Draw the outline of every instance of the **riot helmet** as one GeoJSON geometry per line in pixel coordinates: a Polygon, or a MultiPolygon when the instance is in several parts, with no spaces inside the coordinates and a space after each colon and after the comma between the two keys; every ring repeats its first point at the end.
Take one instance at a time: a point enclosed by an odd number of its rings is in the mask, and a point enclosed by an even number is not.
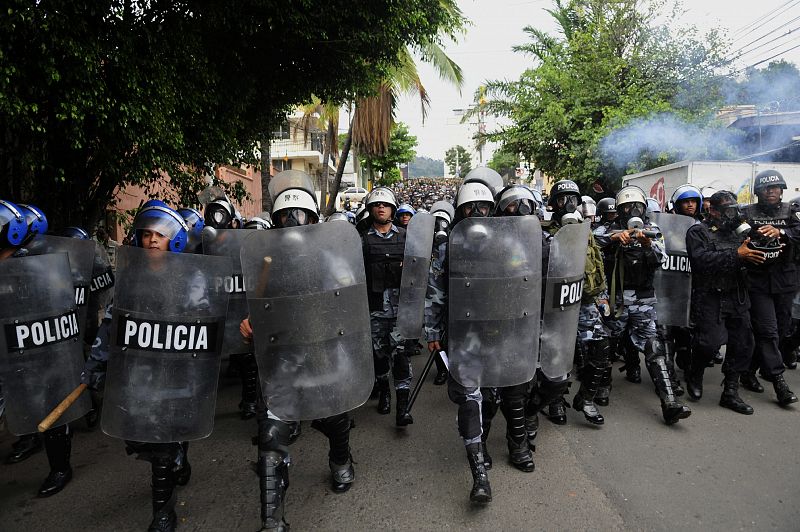
{"type": "Polygon", "coordinates": [[[451,203],[447,201],[436,201],[431,207],[431,213],[434,217],[435,223],[435,228],[434,243],[437,245],[447,240],[448,231],[450,226],[453,222],[455,215],[455,211],[451,203]]]}
{"type": "Polygon", "coordinates": [[[703,211],[703,192],[695,186],[690,184],[685,184],[678,187],[673,193],[670,200],[672,204],[675,213],[694,217],[699,213],[703,211]],[[691,203],[696,202],[695,212],[686,212],[691,209],[691,203]]]}
{"type": "Polygon", "coordinates": [[[646,213],[647,203],[646,197],[642,189],[634,185],[629,185],[622,188],[617,194],[615,204],[618,217],[623,227],[627,227],[631,218],[643,219],[646,213]]]}
{"type": "Polygon", "coordinates": [[[538,210],[539,206],[531,190],[523,185],[514,184],[507,187],[499,194],[497,203],[496,216],[516,216],[536,214],[538,210]]]}
{"type": "Polygon", "coordinates": [[[581,194],[578,186],[573,180],[559,180],[551,187],[548,199],[548,205],[552,208],[554,220],[563,225],[582,221],[582,217],[578,211],[578,207],[581,199],[581,194]]]}
{"type": "Polygon", "coordinates": [[[151,200],[146,202],[136,215],[133,221],[134,239],[134,245],[139,247],[143,245],[142,236],[145,231],[151,231],[159,234],[168,239],[168,251],[179,253],[185,249],[188,240],[189,230],[182,216],[159,200],[151,200]]]}
{"type": "Polygon", "coordinates": [[[653,217],[652,216],[653,214],[661,212],[661,207],[658,201],[655,198],[649,197],[646,200],[646,216],[648,220],[652,221],[653,217]]]}
{"type": "Polygon", "coordinates": [[[59,236],[78,239],[83,240],[90,240],[91,238],[87,231],[79,227],[73,226],[64,228],[60,233],[59,236]]]}
{"type": "Polygon", "coordinates": [[[597,205],[593,198],[589,196],[581,196],[581,213],[585,220],[593,221],[597,214],[597,205]]]}
{"type": "Polygon", "coordinates": [[[276,174],[272,179],[269,185],[269,191],[273,200],[272,221],[275,227],[291,227],[316,223],[319,221],[319,211],[316,198],[314,184],[310,176],[304,172],[296,170],[288,170],[276,174]]]}
{"type": "Polygon", "coordinates": [[[37,234],[45,234],[48,230],[48,222],[45,215],[38,207],[28,204],[19,204],[18,207],[25,219],[27,226],[27,234],[24,241],[29,241],[37,234]]]}
{"type": "Polygon", "coordinates": [[[616,202],[615,198],[610,198],[606,197],[599,200],[597,204],[597,211],[600,216],[603,217],[609,218],[610,215],[616,215],[616,202]]]}
{"type": "Polygon", "coordinates": [[[355,224],[358,231],[362,233],[366,231],[370,224],[369,219],[369,214],[364,205],[362,203],[359,207],[355,215],[355,224]]]}
{"type": "Polygon", "coordinates": [[[391,209],[391,213],[390,220],[394,218],[398,208],[398,204],[397,199],[393,191],[387,187],[376,187],[365,197],[365,205],[368,215],[372,220],[372,208],[381,204],[388,205],[391,209]]]}
{"type": "Polygon", "coordinates": [[[349,220],[347,216],[342,212],[335,212],[326,218],[325,222],[342,221],[349,222],[349,220]]]}
{"type": "Polygon", "coordinates": [[[193,208],[179,208],[177,211],[183,218],[189,230],[190,235],[199,238],[205,225],[204,219],[198,210],[193,208]]]}
{"type": "Polygon", "coordinates": [[[26,221],[26,217],[18,206],[11,202],[0,200],[0,249],[12,247],[18,247],[22,245],[28,230],[28,225],[26,221]]]}
{"type": "Polygon", "coordinates": [[[244,229],[266,230],[272,227],[271,223],[267,219],[260,216],[254,216],[244,223],[243,228],[244,229]]]}
{"type": "Polygon", "coordinates": [[[468,217],[489,217],[495,204],[492,190],[486,183],[479,181],[465,183],[459,187],[456,197],[456,221],[468,217]]]}
{"type": "Polygon", "coordinates": [[[504,187],[504,183],[502,177],[493,169],[483,166],[474,169],[467,173],[462,182],[462,186],[468,183],[473,183],[475,182],[482,183],[489,188],[493,196],[499,193],[504,187]]]}
{"type": "Polygon", "coordinates": [[[223,229],[234,228],[234,221],[236,218],[236,211],[234,207],[227,198],[219,198],[212,201],[205,206],[204,213],[204,224],[215,229],[223,229]]]}
{"type": "Polygon", "coordinates": [[[749,233],[751,229],[750,225],[746,223],[746,217],[742,211],[742,208],[738,205],[736,196],[731,191],[722,190],[716,192],[709,198],[711,207],[715,211],[719,214],[719,218],[720,224],[732,230],[741,235],[749,233]]]}
{"type": "Polygon", "coordinates": [[[754,180],[753,190],[758,199],[758,203],[773,205],[780,204],[782,196],[782,191],[788,188],[781,173],[776,170],[765,170],[757,174],[754,180]],[[781,191],[776,193],[768,190],[773,187],[778,187],[781,191]]]}
{"type": "Polygon", "coordinates": [[[397,209],[395,217],[395,222],[403,227],[407,226],[410,220],[416,213],[416,211],[413,206],[407,203],[401,203],[397,209]]]}

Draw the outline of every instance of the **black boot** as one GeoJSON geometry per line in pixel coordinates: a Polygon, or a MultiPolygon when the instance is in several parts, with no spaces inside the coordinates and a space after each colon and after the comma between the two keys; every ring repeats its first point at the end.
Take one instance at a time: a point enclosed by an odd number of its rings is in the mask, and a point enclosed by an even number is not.
{"type": "Polygon", "coordinates": [[[633,383],[641,383],[641,374],[639,353],[638,349],[634,346],[629,337],[626,337],[623,342],[624,354],[624,360],[625,364],[618,370],[626,373],[626,380],[633,383]]]}
{"type": "Polygon", "coordinates": [[[12,451],[7,457],[5,461],[6,464],[12,464],[22,462],[43,448],[42,439],[38,433],[33,433],[35,434],[23,435],[17,441],[12,444],[12,451]]]}
{"type": "Polygon", "coordinates": [[[755,393],[764,393],[764,388],[759,381],[755,374],[755,370],[751,370],[743,373],[740,376],[740,381],[742,386],[746,389],[755,393]]]}
{"type": "Polygon", "coordinates": [[[399,389],[395,391],[396,397],[396,426],[403,427],[414,423],[413,418],[410,413],[407,412],[409,401],[409,389],[399,389]]]}
{"type": "Polygon", "coordinates": [[[511,403],[503,402],[501,408],[507,423],[506,437],[509,453],[510,463],[517,469],[524,472],[532,472],[535,468],[532,451],[528,443],[525,421],[524,405],[523,401],[516,401],[511,403]]]}
{"type": "Polygon", "coordinates": [[[684,395],[685,391],[682,386],[675,370],[675,360],[674,345],[670,342],[664,342],[665,352],[665,360],[672,385],[673,390],[676,396],[680,397],[684,395]]]}
{"type": "Polygon", "coordinates": [[[90,430],[96,427],[100,420],[100,412],[101,404],[98,398],[96,393],[93,391],[90,393],[91,407],[90,411],[86,414],[84,416],[87,426],[90,430]]]}
{"type": "Polygon", "coordinates": [[[177,519],[175,511],[175,483],[173,470],[174,466],[174,460],[171,456],[160,455],[151,457],[152,491],[153,517],[147,532],[171,532],[175,530],[177,519]]]}
{"type": "Polygon", "coordinates": [[[355,478],[355,474],[349,442],[349,435],[351,427],[351,418],[349,412],[314,421],[311,426],[324,434],[329,439],[329,465],[331,472],[331,487],[334,492],[341,493],[348,491],[355,478]]]}
{"type": "Polygon", "coordinates": [[[567,422],[566,409],[567,403],[563,396],[568,392],[569,381],[553,382],[543,378],[539,391],[542,398],[541,402],[545,405],[542,411],[547,419],[553,423],[559,425],[565,425],[567,422]]]}
{"type": "Polygon", "coordinates": [[[440,353],[437,353],[434,358],[436,365],[437,369],[437,373],[434,379],[433,384],[438,386],[447,383],[448,373],[447,367],[442,358],[440,353]]]}
{"type": "Polygon", "coordinates": [[[792,337],[781,338],[780,349],[784,364],[789,369],[794,371],[797,367],[797,356],[795,352],[796,345],[795,347],[792,337]]]}
{"type": "Polygon", "coordinates": [[[597,408],[594,401],[601,381],[603,377],[604,368],[597,367],[593,363],[589,363],[584,369],[580,388],[573,400],[573,408],[577,411],[582,412],[588,422],[596,425],[600,425],[604,424],[604,418],[597,408]]]}
{"type": "Polygon", "coordinates": [[[700,349],[695,349],[693,353],[688,368],[685,373],[687,388],[688,398],[693,401],[697,401],[702,398],[703,390],[703,382],[704,372],[707,366],[708,356],[703,353],[700,349]]]}
{"type": "Polygon", "coordinates": [[[778,401],[781,406],[786,406],[793,403],[797,403],[798,399],[794,393],[789,388],[782,374],[780,374],[773,377],[772,382],[778,401]]]}
{"type": "Polygon", "coordinates": [[[487,470],[491,470],[493,462],[488,450],[487,442],[492,425],[493,420],[496,415],[499,406],[497,394],[495,388],[482,389],[482,393],[483,399],[481,403],[481,425],[482,431],[481,435],[482,449],[484,460],[484,464],[487,470]]]}
{"type": "Polygon", "coordinates": [[[242,398],[239,404],[240,416],[242,420],[247,420],[255,417],[256,413],[258,394],[258,370],[255,356],[251,353],[243,355],[241,376],[242,380],[242,398]]]}
{"type": "Polygon", "coordinates": [[[750,415],[754,413],[753,408],[742,400],[738,393],[739,381],[739,375],[735,373],[726,374],[723,383],[724,388],[719,402],[720,406],[730,409],[738,413],[746,415],[750,415]]]}
{"type": "Polygon", "coordinates": [[[260,490],[262,531],[283,532],[290,530],[284,519],[284,505],[288,483],[288,466],[285,455],[278,451],[269,451],[260,453],[258,467],[260,490]]]}
{"type": "Polygon", "coordinates": [[[603,369],[600,384],[594,398],[594,402],[599,406],[608,406],[610,401],[610,391],[612,387],[612,377],[613,369],[610,365],[603,369]]]}
{"type": "Polygon", "coordinates": [[[39,497],[49,497],[61,491],[69,482],[72,478],[72,469],[70,465],[71,445],[71,434],[67,425],[49,430],[44,433],[44,443],[50,467],[50,472],[39,489],[38,494],[39,497]]]}
{"type": "Polygon", "coordinates": [[[535,451],[535,438],[537,437],[539,425],[538,410],[538,405],[534,402],[533,397],[535,396],[535,392],[531,392],[531,397],[525,402],[525,427],[529,448],[533,451],[535,451]]]}
{"type": "Polygon", "coordinates": [[[649,357],[647,368],[655,385],[661,399],[662,413],[664,419],[667,425],[672,425],[682,419],[688,418],[691,414],[690,408],[676,399],[665,361],[663,356],[649,357]]]}
{"type": "Polygon", "coordinates": [[[470,501],[476,503],[487,503],[492,500],[491,489],[486,469],[484,464],[484,460],[481,443],[466,445],[466,450],[469,464],[473,479],[473,484],[470,494],[470,501]]]}
{"type": "Polygon", "coordinates": [[[191,473],[192,471],[191,466],[188,460],[188,454],[189,442],[181,442],[181,448],[176,459],[174,472],[176,484],[182,486],[187,485],[191,477],[191,473]]]}
{"type": "Polygon", "coordinates": [[[382,415],[386,415],[390,413],[391,409],[391,399],[390,388],[388,379],[383,378],[379,378],[377,382],[379,391],[378,398],[377,412],[382,415]]]}

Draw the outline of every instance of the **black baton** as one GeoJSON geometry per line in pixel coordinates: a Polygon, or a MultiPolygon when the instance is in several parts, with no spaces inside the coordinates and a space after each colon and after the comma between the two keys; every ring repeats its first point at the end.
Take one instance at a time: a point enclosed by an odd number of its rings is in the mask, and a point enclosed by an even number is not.
{"type": "Polygon", "coordinates": [[[437,350],[432,350],[419,379],[414,388],[410,396],[409,402],[404,414],[410,414],[411,410],[423,384],[427,377],[433,364],[435,357],[441,352],[437,350]]]}

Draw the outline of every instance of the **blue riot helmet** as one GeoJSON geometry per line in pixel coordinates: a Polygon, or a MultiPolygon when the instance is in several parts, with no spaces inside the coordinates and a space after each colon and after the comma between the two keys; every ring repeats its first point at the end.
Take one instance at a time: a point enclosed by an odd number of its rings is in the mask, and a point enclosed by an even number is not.
{"type": "Polygon", "coordinates": [[[38,234],[43,234],[47,233],[49,227],[47,219],[43,212],[36,206],[28,204],[18,204],[19,209],[25,218],[27,227],[27,234],[24,240],[28,241],[38,234]]]}
{"type": "Polygon", "coordinates": [[[25,216],[17,205],[4,200],[0,200],[0,249],[11,247],[18,247],[23,244],[28,228],[25,216]]]}
{"type": "Polygon", "coordinates": [[[697,203],[697,208],[695,214],[703,211],[703,194],[699,188],[693,185],[685,184],[678,187],[673,193],[670,199],[676,214],[684,214],[682,202],[690,200],[695,200],[697,203]]]}
{"type": "Polygon", "coordinates": [[[63,229],[59,234],[59,236],[78,239],[83,240],[90,240],[91,238],[87,231],[79,227],[74,226],[70,226],[63,229]]]}
{"type": "Polygon", "coordinates": [[[169,251],[179,253],[183,251],[186,246],[189,235],[189,229],[181,215],[158,200],[151,200],[140,209],[133,221],[134,239],[134,245],[141,247],[142,239],[142,232],[146,230],[156,232],[169,239],[169,251]]]}
{"type": "Polygon", "coordinates": [[[193,208],[179,208],[177,211],[184,220],[189,230],[190,235],[200,238],[205,224],[204,219],[199,211],[193,208]]]}
{"type": "Polygon", "coordinates": [[[406,227],[410,220],[416,213],[416,211],[413,206],[407,203],[403,203],[398,206],[395,216],[395,222],[401,226],[406,227]]]}
{"type": "Polygon", "coordinates": [[[356,217],[354,212],[348,210],[344,212],[344,213],[347,218],[348,222],[354,225],[355,225],[356,221],[356,217]]]}

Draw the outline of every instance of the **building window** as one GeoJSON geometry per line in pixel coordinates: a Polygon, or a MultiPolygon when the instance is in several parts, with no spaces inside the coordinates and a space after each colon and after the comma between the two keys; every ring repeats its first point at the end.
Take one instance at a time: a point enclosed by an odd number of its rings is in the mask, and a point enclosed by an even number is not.
{"type": "Polygon", "coordinates": [[[277,159],[279,160],[273,160],[273,166],[277,172],[288,170],[292,169],[292,164],[291,160],[277,159]]]}
{"type": "Polygon", "coordinates": [[[288,120],[279,125],[278,127],[273,133],[273,139],[290,139],[290,125],[288,120]]]}

